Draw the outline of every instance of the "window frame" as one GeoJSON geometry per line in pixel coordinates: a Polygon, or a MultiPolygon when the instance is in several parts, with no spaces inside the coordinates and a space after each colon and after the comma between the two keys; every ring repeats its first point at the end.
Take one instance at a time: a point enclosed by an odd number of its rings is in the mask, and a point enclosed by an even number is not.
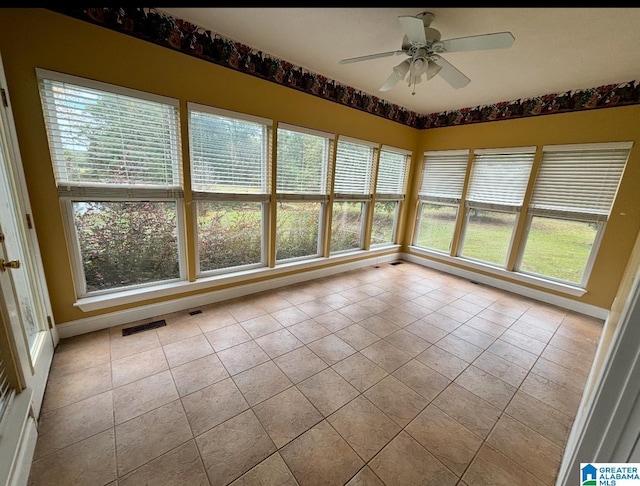
{"type": "Polygon", "coordinates": [[[570,285],[585,289],[589,280],[596,258],[616,196],[619,185],[623,177],[633,143],[629,142],[607,142],[597,143],[550,145],[542,147],[543,155],[532,190],[532,195],[527,212],[527,218],[514,268],[514,272],[559,283],[563,285],[570,285]],[[629,150],[626,160],[622,167],[620,177],[616,185],[616,189],[613,193],[608,215],[604,215],[593,212],[573,212],[565,210],[539,209],[533,207],[533,196],[536,190],[536,184],[539,179],[541,170],[545,161],[544,154],[549,153],[591,151],[600,149],[604,151],[608,149],[629,150]],[[581,282],[574,282],[553,277],[542,274],[521,269],[522,262],[534,217],[546,217],[551,219],[598,224],[589,255],[584,265],[581,282]]]}
{"type": "Polygon", "coordinates": [[[376,162],[379,156],[380,144],[373,142],[339,135],[336,145],[336,152],[333,176],[331,181],[332,207],[332,216],[329,230],[327,236],[329,240],[328,245],[330,255],[339,255],[364,249],[365,232],[367,227],[367,219],[369,206],[373,200],[374,187],[373,187],[376,168],[376,162]],[[371,158],[368,162],[367,171],[365,175],[365,190],[363,193],[351,192],[344,192],[336,193],[335,189],[338,167],[338,155],[341,142],[349,144],[367,147],[371,149],[371,158]],[[358,248],[352,248],[343,250],[331,251],[332,242],[334,206],[335,202],[358,202],[362,203],[361,210],[361,217],[359,243],[358,248]]]}
{"type": "Polygon", "coordinates": [[[404,201],[395,199],[376,199],[372,201],[373,211],[371,225],[371,238],[373,238],[373,232],[376,214],[375,207],[377,203],[394,202],[395,206],[392,226],[391,241],[388,241],[380,243],[375,243],[371,242],[371,248],[382,248],[397,245],[397,233],[399,216],[401,213],[401,206],[404,201]]]}
{"type": "Polygon", "coordinates": [[[375,190],[372,202],[373,209],[372,213],[371,230],[371,238],[373,238],[373,230],[375,218],[375,205],[380,202],[387,202],[392,201],[396,202],[392,227],[391,241],[379,243],[371,243],[371,248],[380,248],[390,246],[397,244],[397,234],[399,219],[406,196],[408,182],[412,156],[412,151],[387,145],[383,145],[379,148],[378,163],[375,169],[375,190]],[[391,193],[379,192],[380,174],[380,167],[382,163],[382,154],[386,152],[404,156],[404,167],[401,184],[402,188],[401,193],[391,193]]]}
{"type": "Polygon", "coordinates": [[[196,273],[197,278],[240,272],[267,266],[267,239],[265,238],[272,199],[270,190],[271,170],[271,162],[273,155],[273,121],[270,119],[233,111],[193,102],[187,102],[187,109],[189,148],[189,154],[192,178],[191,189],[193,202],[192,207],[192,216],[194,236],[194,253],[196,273]],[[191,134],[192,125],[191,112],[196,112],[236,120],[245,121],[262,125],[265,130],[263,152],[264,157],[262,171],[263,180],[262,187],[263,192],[258,193],[224,192],[203,191],[194,189],[193,176],[194,172],[193,155],[193,138],[191,134]],[[261,257],[259,262],[254,263],[208,270],[202,270],[199,245],[198,218],[197,206],[199,201],[216,202],[248,202],[261,203],[260,245],[261,257]]]}
{"type": "Polygon", "coordinates": [[[489,266],[499,268],[506,269],[507,264],[514,247],[516,234],[516,229],[520,220],[521,215],[521,211],[507,210],[492,208],[469,206],[465,205],[463,209],[464,213],[464,218],[462,228],[460,231],[460,243],[457,256],[465,260],[470,261],[489,266]],[[511,233],[505,256],[504,263],[500,265],[496,263],[483,260],[462,254],[469,224],[469,220],[471,216],[471,209],[475,209],[483,211],[487,211],[497,213],[514,214],[515,216],[513,225],[511,229],[511,233]]]}
{"type": "Polygon", "coordinates": [[[596,221],[585,219],[573,219],[547,214],[543,216],[541,214],[527,213],[527,219],[523,234],[521,239],[521,243],[514,268],[514,272],[533,277],[547,280],[565,285],[576,286],[584,289],[587,285],[606,226],[606,222],[602,221],[596,221]],[[598,225],[591,248],[589,255],[585,263],[581,280],[580,282],[574,282],[557,278],[539,273],[520,269],[522,262],[531,226],[534,217],[547,217],[551,219],[564,220],[575,222],[594,223],[598,225]]]}
{"type": "MultiPolygon", "coordinates": [[[[336,136],[334,134],[287,123],[279,122],[275,130],[277,134],[280,129],[297,133],[315,136],[325,139],[326,147],[326,156],[322,168],[322,191],[315,193],[302,193],[280,192],[277,187],[278,183],[278,158],[276,154],[276,172],[275,176],[276,186],[275,204],[276,220],[276,232],[277,232],[278,202],[285,202],[299,203],[308,202],[316,202],[320,203],[318,227],[318,237],[315,254],[282,259],[278,259],[277,254],[277,234],[275,240],[275,261],[276,265],[301,261],[321,257],[323,252],[325,238],[330,238],[326,234],[326,229],[327,225],[325,216],[328,210],[330,186],[330,176],[333,157],[336,148],[336,136]]],[[[276,134],[276,143],[275,152],[278,153],[278,149],[277,145],[281,138],[276,134]]]]}
{"type": "MultiPolygon", "coordinates": [[[[187,280],[187,260],[185,226],[183,179],[183,165],[181,143],[180,103],[178,99],[68,74],[40,68],[36,68],[38,87],[46,129],[52,168],[57,175],[58,169],[56,147],[62,144],[57,135],[50,134],[48,116],[43,97],[43,84],[45,80],[70,84],[79,87],[166,105],[173,108],[173,133],[176,137],[168,139],[174,159],[173,164],[173,185],[124,185],[104,183],[80,182],[67,182],[56,180],[59,203],[70,263],[73,282],[77,300],[107,295],[124,294],[136,290],[187,280]],[[100,290],[87,291],[87,283],[77,230],[74,220],[73,207],[74,202],[145,202],[149,201],[176,203],[176,233],[177,239],[178,277],[100,290]]],[[[55,115],[51,115],[51,123],[55,123],[55,115]]]]}
{"type": "Polygon", "coordinates": [[[186,243],[184,235],[181,239],[181,228],[184,228],[185,217],[183,200],[177,198],[173,199],[156,197],[149,197],[136,199],[121,197],[117,197],[85,198],[81,198],[70,196],[60,196],[60,206],[63,218],[65,235],[67,239],[73,277],[76,288],[77,297],[82,298],[98,296],[120,292],[124,292],[183,281],[187,279],[186,266],[187,257],[186,252],[186,243]],[[171,279],[157,280],[145,283],[129,285],[110,289],[91,291],[87,291],[86,280],[77,230],[74,221],[74,215],[73,204],[77,202],[117,202],[142,203],[147,201],[156,202],[170,202],[176,204],[176,219],[177,245],[179,272],[179,277],[171,279]]]}
{"type": "MultiPolygon", "coordinates": [[[[432,151],[424,151],[422,161],[422,170],[421,174],[422,178],[421,186],[418,190],[418,202],[413,237],[411,244],[417,248],[445,255],[451,255],[454,251],[454,244],[456,232],[457,221],[462,217],[461,212],[465,210],[461,203],[462,199],[468,180],[467,174],[469,167],[469,156],[471,151],[468,149],[456,149],[452,150],[432,151]],[[456,223],[454,223],[454,229],[448,251],[418,245],[418,240],[422,223],[423,204],[428,204],[452,207],[456,207],[456,223]],[[429,156],[437,157],[440,156],[465,157],[464,170],[459,192],[456,191],[457,196],[450,195],[446,196],[431,196],[426,193],[425,181],[426,173],[426,168],[429,156]]],[[[461,239],[463,235],[461,232],[461,239]]]]}
{"type": "Polygon", "coordinates": [[[456,223],[460,217],[460,203],[432,202],[433,201],[419,199],[416,216],[416,220],[412,245],[420,249],[444,255],[450,255],[453,250],[453,245],[456,232],[456,223]],[[452,235],[448,250],[443,250],[436,248],[418,245],[418,241],[421,229],[421,225],[425,222],[422,217],[424,206],[427,205],[436,205],[442,207],[447,207],[454,208],[456,212],[456,216],[452,235]]]}
{"type": "Polygon", "coordinates": [[[332,208],[331,229],[328,236],[329,240],[329,251],[331,256],[341,255],[347,253],[363,250],[365,233],[366,220],[368,209],[367,203],[368,205],[371,200],[357,199],[334,199],[332,208]],[[357,248],[350,248],[339,250],[332,250],[333,221],[336,213],[335,208],[336,203],[361,203],[360,214],[359,245],[357,248]]]}
{"type": "Polygon", "coordinates": [[[480,149],[474,149],[464,195],[464,204],[462,208],[464,215],[456,256],[466,260],[472,261],[493,267],[506,269],[515,244],[516,233],[523,209],[523,204],[532,175],[537,147],[532,146],[480,149]],[[470,199],[474,197],[471,193],[473,189],[474,176],[479,156],[493,156],[501,156],[520,155],[530,158],[527,177],[521,184],[519,203],[514,201],[510,204],[495,202],[487,202],[470,199]],[[516,214],[505,256],[504,263],[500,265],[468,256],[463,254],[468,228],[471,209],[512,214],[516,214]]]}

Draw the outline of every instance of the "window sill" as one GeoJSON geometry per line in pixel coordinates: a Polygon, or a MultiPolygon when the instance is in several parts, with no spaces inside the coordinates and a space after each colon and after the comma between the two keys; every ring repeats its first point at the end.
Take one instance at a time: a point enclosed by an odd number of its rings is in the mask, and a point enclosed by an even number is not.
{"type": "Polygon", "coordinates": [[[88,312],[122,305],[133,304],[154,299],[160,299],[168,297],[176,297],[180,294],[194,291],[211,290],[246,283],[256,279],[274,278],[303,271],[316,270],[337,264],[367,259],[371,259],[399,251],[400,245],[388,245],[383,247],[378,247],[368,250],[358,250],[327,257],[319,257],[308,260],[278,264],[275,268],[261,267],[225,274],[197,278],[194,282],[183,281],[167,283],[141,288],[121,291],[108,294],[80,298],[73,304],[84,312],[88,312]]]}
{"type": "Polygon", "coordinates": [[[463,265],[466,269],[481,271],[488,274],[500,277],[504,277],[517,282],[531,284],[546,290],[550,290],[571,296],[580,297],[587,293],[586,289],[580,287],[553,281],[535,276],[507,270],[479,262],[459,257],[452,257],[446,254],[428,250],[410,245],[410,251],[416,255],[426,256],[431,258],[458,265],[463,265]]]}

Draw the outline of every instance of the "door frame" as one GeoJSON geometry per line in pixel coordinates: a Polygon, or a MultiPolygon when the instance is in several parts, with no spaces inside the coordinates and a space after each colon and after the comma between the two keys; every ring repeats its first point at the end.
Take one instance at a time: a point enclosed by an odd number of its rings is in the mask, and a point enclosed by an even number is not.
{"type": "Polygon", "coordinates": [[[16,394],[10,404],[2,424],[2,439],[0,443],[0,485],[21,485],[27,482],[37,438],[37,425],[54,350],[60,339],[55,324],[27,188],[4,68],[0,54],[0,128],[6,159],[6,176],[10,187],[9,200],[17,206],[19,215],[26,230],[24,234],[25,258],[29,259],[29,267],[25,263],[25,268],[31,267],[34,287],[33,297],[42,312],[42,318],[48,322],[41,322],[44,331],[39,339],[39,347],[33,356],[22,325],[10,317],[6,304],[14,299],[16,295],[6,295],[4,289],[0,289],[0,324],[13,358],[7,363],[17,380],[16,394]]]}
{"type": "MultiPolygon", "coordinates": [[[[10,320],[6,323],[10,333],[13,331],[13,343],[18,360],[18,373],[22,374],[21,378],[23,383],[38,380],[32,387],[34,395],[32,401],[34,416],[38,419],[40,412],[48,373],[52,358],[53,350],[60,340],[55,324],[40,251],[38,243],[33,214],[30,203],[18,140],[2,58],[0,52],[0,86],[2,98],[0,102],[0,112],[2,127],[5,133],[5,138],[9,169],[14,183],[15,195],[15,202],[20,209],[20,214],[25,218],[26,234],[26,245],[33,268],[37,295],[34,296],[46,317],[49,330],[47,338],[51,340],[52,346],[42,358],[47,363],[40,363],[46,368],[46,372],[35,378],[35,370],[30,351],[27,345],[26,354],[20,342],[22,338],[17,329],[12,329],[10,320]]],[[[44,353],[45,343],[41,343],[40,353],[44,353]]]]}

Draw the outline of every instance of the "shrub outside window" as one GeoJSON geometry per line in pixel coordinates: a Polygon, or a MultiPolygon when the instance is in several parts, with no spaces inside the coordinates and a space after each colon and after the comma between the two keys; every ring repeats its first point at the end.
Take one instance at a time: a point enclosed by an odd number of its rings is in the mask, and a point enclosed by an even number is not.
{"type": "Polygon", "coordinates": [[[332,253],[360,249],[362,248],[362,237],[365,203],[356,201],[334,201],[332,215],[331,245],[330,249],[332,253]]]}

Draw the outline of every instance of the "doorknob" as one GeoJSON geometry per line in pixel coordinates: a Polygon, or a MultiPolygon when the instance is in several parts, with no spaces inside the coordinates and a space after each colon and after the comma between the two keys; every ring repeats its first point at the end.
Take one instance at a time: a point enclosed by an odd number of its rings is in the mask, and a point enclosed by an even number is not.
{"type": "Polygon", "coordinates": [[[18,260],[6,261],[4,259],[0,259],[0,271],[4,271],[8,268],[16,269],[20,267],[20,261],[18,260]]]}

